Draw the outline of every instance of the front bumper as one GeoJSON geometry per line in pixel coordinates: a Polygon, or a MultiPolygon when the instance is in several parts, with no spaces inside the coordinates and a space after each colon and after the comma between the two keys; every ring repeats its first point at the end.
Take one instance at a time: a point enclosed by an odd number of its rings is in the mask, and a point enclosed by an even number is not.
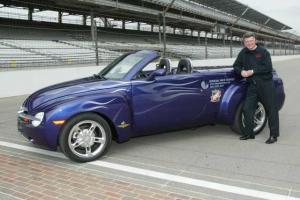
{"type": "Polygon", "coordinates": [[[17,123],[18,131],[33,144],[39,145],[51,150],[56,150],[57,146],[54,144],[49,143],[49,140],[47,136],[47,128],[43,123],[37,127],[34,127],[31,123],[31,122],[34,118],[33,116],[22,113],[19,113],[18,116],[17,123]]]}

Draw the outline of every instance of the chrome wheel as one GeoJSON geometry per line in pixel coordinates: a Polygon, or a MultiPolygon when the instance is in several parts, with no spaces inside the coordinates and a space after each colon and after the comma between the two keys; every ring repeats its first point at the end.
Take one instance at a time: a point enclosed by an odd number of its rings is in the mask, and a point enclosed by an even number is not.
{"type": "Polygon", "coordinates": [[[95,157],[101,153],[105,148],[106,140],[107,140],[105,130],[103,126],[99,123],[97,121],[89,120],[85,120],[79,122],[72,127],[69,133],[68,140],[68,145],[72,153],[79,157],[84,158],[91,158],[95,157]]]}
{"type": "MultiPolygon", "coordinates": [[[[258,102],[256,110],[254,116],[254,131],[253,129],[254,133],[255,133],[259,131],[264,127],[266,120],[266,112],[264,107],[262,103],[260,102],[258,102]]],[[[242,114],[242,121],[243,127],[245,127],[244,118],[244,114],[242,114]]]]}

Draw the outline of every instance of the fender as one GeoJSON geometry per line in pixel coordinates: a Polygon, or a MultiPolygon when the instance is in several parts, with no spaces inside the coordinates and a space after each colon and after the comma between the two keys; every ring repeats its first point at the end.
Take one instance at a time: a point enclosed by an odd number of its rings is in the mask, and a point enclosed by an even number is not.
{"type": "Polygon", "coordinates": [[[284,87],[282,79],[281,79],[277,77],[273,79],[275,81],[275,85],[277,98],[278,110],[281,110],[284,104],[285,100],[285,96],[284,87]]]}
{"type": "Polygon", "coordinates": [[[117,142],[123,142],[128,141],[132,132],[132,121],[131,112],[129,108],[128,99],[128,90],[124,88],[102,94],[100,96],[96,95],[91,96],[81,97],[71,102],[69,101],[66,103],[59,105],[54,109],[47,113],[47,117],[48,125],[47,130],[51,130],[52,134],[48,134],[45,136],[48,142],[48,145],[54,148],[58,145],[57,141],[58,141],[59,134],[54,136],[53,133],[60,133],[56,129],[61,130],[62,126],[60,125],[55,125],[51,122],[55,120],[63,120],[67,121],[78,114],[90,112],[99,114],[108,121],[108,123],[112,126],[112,130],[115,134],[117,142]]]}
{"type": "Polygon", "coordinates": [[[228,124],[232,124],[235,116],[236,110],[238,106],[243,100],[245,97],[246,86],[246,82],[244,81],[237,81],[239,82],[235,82],[229,86],[224,94],[224,95],[220,104],[217,120],[220,123],[228,124]]]}

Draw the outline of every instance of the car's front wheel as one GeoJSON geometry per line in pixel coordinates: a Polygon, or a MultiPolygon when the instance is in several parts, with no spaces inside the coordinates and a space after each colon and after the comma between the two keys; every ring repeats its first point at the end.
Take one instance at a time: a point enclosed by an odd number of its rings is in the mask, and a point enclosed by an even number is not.
{"type": "Polygon", "coordinates": [[[111,130],[106,120],[102,118],[102,117],[92,113],[84,113],[86,114],[81,114],[69,120],[63,128],[60,135],[59,140],[59,144],[61,149],[64,154],[72,160],[79,162],[85,162],[92,161],[100,157],[105,154],[107,150],[111,143],[112,138],[111,135],[111,130]]]}
{"type": "MultiPolygon", "coordinates": [[[[254,128],[253,130],[255,135],[259,134],[264,128],[266,124],[267,120],[267,116],[266,111],[264,105],[260,102],[258,102],[257,105],[254,116],[254,128]]],[[[244,133],[245,125],[244,121],[243,106],[245,104],[241,103],[238,108],[236,112],[234,121],[231,127],[232,130],[240,134],[244,133]]]]}

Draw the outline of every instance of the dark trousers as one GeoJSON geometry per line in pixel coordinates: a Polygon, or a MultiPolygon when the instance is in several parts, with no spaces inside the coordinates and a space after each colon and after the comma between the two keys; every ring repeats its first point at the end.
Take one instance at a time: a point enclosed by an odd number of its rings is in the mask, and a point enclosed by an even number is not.
{"type": "Polygon", "coordinates": [[[245,130],[244,134],[249,135],[253,135],[254,123],[254,116],[257,106],[258,99],[265,107],[268,118],[268,121],[270,129],[270,136],[279,137],[279,119],[276,92],[273,80],[270,80],[257,80],[254,82],[249,83],[246,96],[245,103],[243,108],[245,120],[245,130]]]}

